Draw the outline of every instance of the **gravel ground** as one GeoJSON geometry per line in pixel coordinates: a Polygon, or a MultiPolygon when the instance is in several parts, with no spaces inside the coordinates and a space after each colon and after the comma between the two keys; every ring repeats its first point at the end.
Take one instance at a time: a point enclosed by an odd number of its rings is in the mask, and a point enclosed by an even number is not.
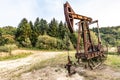
{"type": "Polygon", "coordinates": [[[14,80],[83,80],[84,78],[77,73],[73,75],[70,77],[68,75],[65,69],[63,69],[60,67],[48,67],[50,66],[46,67],[42,69],[39,70],[26,73],[24,73],[19,77],[14,80]]]}
{"type": "Polygon", "coordinates": [[[26,70],[27,70],[30,65],[35,63],[36,61],[40,61],[55,57],[56,55],[64,53],[62,52],[48,52],[36,51],[22,50],[17,50],[15,51],[14,52],[14,53],[19,52],[17,53],[22,52],[32,52],[33,54],[32,55],[25,58],[18,59],[14,60],[2,61],[0,61],[0,80],[9,80],[10,77],[25,71],[26,70]]]}
{"type": "MultiPolygon", "coordinates": [[[[31,65],[38,61],[42,61],[50,58],[56,57],[57,55],[65,53],[66,52],[50,52],[34,51],[24,50],[23,53],[24,51],[26,52],[30,52],[35,53],[25,58],[18,59],[14,60],[4,61],[0,61],[0,80],[120,80],[120,69],[115,69],[109,66],[105,65],[103,65],[98,68],[94,70],[92,70],[84,69],[80,67],[76,68],[76,72],[78,72],[72,75],[73,76],[68,76],[67,71],[63,68],[59,66],[59,65],[55,67],[47,66],[38,70],[33,70],[30,72],[23,72],[27,70],[28,70],[31,65]],[[16,75],[20,73],[22,73],[21,75],[17,76],[16,75]]],[[[13,51],[16,52],[21,52],[23,51],[19,50],[17,51],[13,51]]]]}

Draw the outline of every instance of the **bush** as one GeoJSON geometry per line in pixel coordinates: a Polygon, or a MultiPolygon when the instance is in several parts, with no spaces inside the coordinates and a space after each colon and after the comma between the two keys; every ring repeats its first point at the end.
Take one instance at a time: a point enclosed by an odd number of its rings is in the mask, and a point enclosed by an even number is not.
{"type": "Polygon", "coordinates": [[[8,52],[8,51],[7,47],[3,46],[0,46],[0,52],[8,52]]]}
{"type": "Polygon", "coordinates": [[[74,49],[74,47],[71,41],[68,37],[65,37],[63,40],[63,47],[62,45],[63,48],[69,50],[67,49],[72,50],[74,49]]]}
{"type": "Polygon", "coordinates": [[[18,48],[15,44],[6,44],[8,45],[0,46],[0,52],[9,52],[9,55],[11,55],[11,51],[18,48]]]}
{"type": "Polygon", "coordinates": [[[1,42],[0,40],[1,44],[4,44],[2,45],[7,44],[11,44],[15,43],[14,36],[8,34],[6,35],[2,35],[1,40],[1,42]]]}
{"type": "Polygon", "coordinates": [[[32,47],[31,42],[29,38],[26,38],[25,41],[22,41],[22,46],[25,47],[30,47],[28,48],[32,47]]]}
{"type": "MultiPolygon", "coordinates": [[[[53,37],[51,37],[47,35],[42,35],[44,36],[40,36],[39,35],[38,40],[36,44],[36,47],[40,49],[50,49],[48,50],[53,49],[66,49],[66,45],[64,41],[63,39],[63,41],[59,39],[57,39],[53,37]]],[[[73,43],[69,44],[72,45],[72,44],[73,43]]]]}

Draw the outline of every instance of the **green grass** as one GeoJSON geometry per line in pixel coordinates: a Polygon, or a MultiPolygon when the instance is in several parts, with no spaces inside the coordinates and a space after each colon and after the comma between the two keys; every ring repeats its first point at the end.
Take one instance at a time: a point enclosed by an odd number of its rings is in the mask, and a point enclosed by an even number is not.
{"type": "MultiPolygon", "coordinates": [[[[19,73],[12,77],[18,77],[23,73],[30,72],[36,70],[40,70],[38,69],[44,68],[48,66],[56,67],[57,66],[64,68],[65,66],[66,63],[67,65],[67,53],[64,52],[64,53],[57,56],[53,58],[48,59],[43,61],[37,61],[33,64],[27,67],[27,69],[22,71],[22,72],[19,73]]],[[[120,56],[116,55],[108,55],[108,57],[104,64],[114,67],[117,71],[119,67],[120,69],[120,56]]],[[[113,78],[106,75],[105,77],[104,74],[102,75],[103,74],[99,75],[99,72],[98,74],[94,73],[93,75],[93,72],[91,76],[91,72],[87,73],[89,72],[82,74],[82,76],[87,77],[84,79],[88,80],[92,80],[97,79],[95,78],[100,76],[103,77],[104,79],[115,80],[120,80],[118,79],[113,79],[113,78]]],[[[75,52],[75,51],[71,52],[70,51],[70,55],[72,58],[71,57],[72,61],[75,61],[75,56],[74,58],[75,52]]]]}
{"type": "Polygon", "coordinates": [[[12,60],[20,58],[23,58],[28,56],[32,54],[33,53],[28,52],[30,53],[22,53],[15,55],[8,56],[0,57],[0,61],[8,60],[12,60]]]}
{"type": "Polygon", "coordinates": [[[113,52],[109,52],[106,54],[111,55],[119,55],[119,53],[113,52]]]}
{"type": "MultiPolygon", "coordinates": [[[[28,71],[36,70],[39,69],[43,68],[47,66],[51,66],[54,67],[60,65],[58,66],[65,67],[65,63],[66,65],[68,61],[67,58],[67,53],[63,53],[65,54],[61,54],[53,58],[48,59],[43,61],[37,61],[36,63],[32,64],[29,70],[28,71]]],[[[75,53],[74,51],[73,51],[70,52],[71,60],[74,61],[75,59],[74,57],[75,53]]]]}
{"type": "MultiPolygon", "coordinates": [[[[31,71],[40,69],[45,67],[50,66],[54,67],[59,66],[64,68],[65,67],[65,63],[66,65],[68,61],[67,58],[68,54],[67,56],[67,52],[64,52],[64,53],[57,56],[53,58],[48,59],[41,61],[42,60],[38,61],[40,60],[37,61],[33,64],[28,67],[28,68],[19,74],[18,75],[22,74],[21,73],[30,72],[31,71]]],[[[120,68],[120,56],[116,55],[108,55],[107,59],[104,64],[117,68],[120,68]]],[[[23,54],[9,57],[10,58],[3,59],[5,60],[10,59],[8,60],[13,59],[22,58],[27,56],[31,54],[32,53],[26,53],[28,54],[24,53],[23,54]]],[[[70,51],[71,60],[74,61],[76,61],[75,56],[74,58],[75,54],[75,51],[70,51]]]]}
{"type": "Polygon", "coordinates": [[[108,55],[107,60],[106,59],[105,64],[111,66],[115,68],[120,68],[120,56],[116,55],[108,55]]]}
{"type": "MultiPolygon", "coordinates": [[[[23,73],[29,72],[40,69],[45,67],[50,66],[54,67],[59,66],[63,68],[65,67],[65,63],[66,65],[68,61],[67,58],[67,52],[65,53],[64,51],[64,54],[61,54],[53,58],[48,59],[41,61],[37,60],[39,61],[37,61],[33,64],[27,67],[27,69],[17,75],[18,76],[19,76],[23,73]]],[[[120,69],[120,56],[114,55],[108,55],[108,57],[106,61],[105,60],[105,64],[113,67],[117,67],[118,68],[119,67],[120,69]]],[[[75,51],[70,51],[70,56],[72,57],[71,60],[74,61],[76,60],[74,56],[75,55],[75,51]]]]}
{"type": "Polygon", "coordinates": [[[32,64],[29,66],[28,66],[26,70],[24,70],[21,72],[15,75],[16,76],[14,77],[19,76],[23,73],[29,72],[40,69],[45,67],[50,66],[54,67],[59,65],[60,66],[61,64],[61,67],[65,67],[64,66],[67,62],[67,53],[63,54],[61,54],[53,58],[47,59],[42,61],[40,60],[41,61],[37,60],[34,64],[32,64]]]}
{"type": "MultiPolygon", "coordinates": [[[[55,66],[60,65],[58,66],[64,67],[65,65],[65,63],[66,65],[68,61],[67,58],[67,53],[63,53],[65,54],[61,54],[54,58],[48,59],[43,61],[39,61],[33,65],[32,66],[30,70],[38,69],[43,68],[47,66],[55,66]]],[[[120,68],[120,56],[116,55],[108,55],[107,59],[104,64],[111,66],[115,68],[120,68]]],[[[72,61],[76,61],[75,56],[74,58],[75,52],[73,51],[71,52],[70,53],[71,59],[72,61]]]]}
{"type": "MultiPolygon", "coordinates": [[[[41,61],[37,60],[34,64],[31,64],[31,65],[27,67],[28,68],[19,73],[15,75],[15,77],[18,76],[18,77],[23,73],[30,72],[36,70],[38,70],[44,68],[48,66],[54,67],[59,66],[63,68],[65,67],[65,63],[66,65],[68,61],[67,58],[67,52],[64,52],[64,53],[56,56],[56,57],[48,59],[42,61],[40,60],[41,61]]],[[[71,59],[72,61],[76,59],[73,58],[75,54],[75,51],[70,51],[70,55],[72,58],[71,59]]],[[[48,54],[48,56],[49,56],[49,55],[48,54]]]]}
{"type": "Polygon", "coordinates": [[[67,58],[66,54],[60,54],[60,55],[54,58],[51,58],[43,61],[39,61],[31,66],[30,71],[33,70],[35,70],[43,68],[47,66],[55,66],[59,65],[64,66],[67,62],[67,58]]]}

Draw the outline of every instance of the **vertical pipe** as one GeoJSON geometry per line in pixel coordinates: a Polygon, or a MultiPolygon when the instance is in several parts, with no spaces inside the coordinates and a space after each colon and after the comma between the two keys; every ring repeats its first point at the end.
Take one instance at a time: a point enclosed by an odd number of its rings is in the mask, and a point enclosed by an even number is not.
{"type": "Polygon", "coordinates": [[[89,45],[88,43],[89,47],[92,49],[92,53],[94,50],[94,46],[92,45],[94,45],[92,41],[90,31],[89,26],[86,20],[86,25],[87,29],[88,39],[90,43],[89,45]]]}
{"type": "Polygon", "coordinates": [[[87,37],[86,26],[86,22],[85,19],[83,25],[82,23],[83,31],[83,36],[84,48],[84,53],[87,54],[88,53],[87,46],[87,37]]]}
{"type": "Polygon", "coordinates": [[[98,35],[98,44],[101,43],[101,39],[100,34],[98,22],[97,21],[97,25],[98,35]]]}
{"type": "Polygon", "coordinates": [[[78,22],[78,33],[77,46],[77,50],[76,48],[77,52],[78,53],[79,53],[80,45],[80,41],[81,29],[81,22],[78,22]]]}

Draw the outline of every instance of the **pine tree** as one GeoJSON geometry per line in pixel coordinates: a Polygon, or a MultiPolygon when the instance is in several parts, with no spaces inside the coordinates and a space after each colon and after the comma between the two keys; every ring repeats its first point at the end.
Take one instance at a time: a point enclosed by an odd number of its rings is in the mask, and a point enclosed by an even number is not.
{"type": "Polygon", "coordinates": [[[68,35],[68,37],[69,37],[72,44],[73,44],[74,48],[76,47],[77,38],[76,33],[71,33],[67,25],[65,24],[67,23],[64,23],[65,29],[66,27],[66,31],[68,35]]]}
{"type": "Polygon", "coordinates": [[[48,35],[52,36],[53,37],[58,37],[58,23],[55,19],[54,17],[52,21],[51,19],[51,22],[49,24],[48,35]]]}
{"type": "Polygon", "coordinates": [[[66,31],[66,27],[64,25],[62,21],[59,23],[58,31],[58,35],[60,39],[63,39],[65,35],[66,31]]]}
{"type": "Polygon", "coordinates": [[[16,39],[20,44],[21,45],[25,47],[27,47],[31,45],[29,38],[30,38],[31,30],[30,24],[28,22],[26,18],[23,18],[18,26],[15,36],[16,39]],[[29,44],[29,45],[28,46],[28,44],[29,44]]]}
{"type": "Polygon", "coordinates": [[[43,35],[47,33],[48,27],[47,21],[43,19],[40,20],[40,24],[39,31],[41,35],[43,35]]]}
{"type": "Polygon", "coordinates": [[[40,21],[38,17],[37,17],[34,24],[34,30],[38,37],[40,34],[39,29],[40,25],[40,21]]]}
{"type": "Polygon", "coordinates": [[[38,36],[36,32],[35,33],[35,29],[33,23],[30,21],[29,23],[31,28],[31,32],[30,39],[32,46],[35,47],[37,40],[38,36]]]}

